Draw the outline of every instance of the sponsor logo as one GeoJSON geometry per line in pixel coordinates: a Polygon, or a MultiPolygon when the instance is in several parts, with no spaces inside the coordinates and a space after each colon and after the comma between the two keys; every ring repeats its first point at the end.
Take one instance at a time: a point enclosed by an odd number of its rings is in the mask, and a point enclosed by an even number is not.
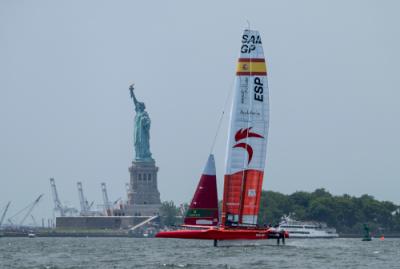
{"type": "MultiPolygon", "coordinates": [[[[256,133],[251,132],[252,127],[248,127],[250,128],[240,129],[238,130],[235,135],[235,141],[237,142],[244,139],[249,138],[264,138],[264,137],[256,133]]],[[[233,148],[242,148],[246,150],[248,154],[248,165],[251,162],[253,154],[253,150],[251,146],[249,144],[241,142],[234,145],[233,148]]]]}
{"type": "Polygon", "coordinates": [[[248,192],[248,197],[255,197],[256,195],[256,190],[254,189],[249,189],[248,192]]]}
{"type": "Polygon", "coordinates": [[[248,115],[255,116],[260,116],[261,114],[261,113],[257,111],[253,111],[245,110],[247,111],[240,110],[240,114],[244,116],[250,116],[248,115]]]}
{"type": "Polygon", "coordinates": [[[213,221],[212,220],[202,219],[198,219],[197,221],[196,219],[196,224],[205,225],[212,225],[213,223],[213,221]]]}

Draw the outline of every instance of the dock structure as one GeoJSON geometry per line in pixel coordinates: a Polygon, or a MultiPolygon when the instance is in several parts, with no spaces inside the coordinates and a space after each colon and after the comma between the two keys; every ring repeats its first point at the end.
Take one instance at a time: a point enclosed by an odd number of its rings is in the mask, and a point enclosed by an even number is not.
{"type": "Polygon", "coordinates": [[[75,217],[56,217],[56,228],[59,229],[131,229],[137,226],[139,227],[153,220],[159,216],[79,216],[75,217]]]}

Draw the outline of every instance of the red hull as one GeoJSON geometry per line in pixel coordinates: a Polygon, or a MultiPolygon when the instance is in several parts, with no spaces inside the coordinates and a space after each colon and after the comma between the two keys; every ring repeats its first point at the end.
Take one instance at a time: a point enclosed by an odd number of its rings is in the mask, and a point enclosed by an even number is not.
{"type": "MultiPolygon", "coordinates": [[[[213,227],[209,229],[195,230],[182,230],[166,231],[157,233],[155,237],[162,238],[168,238],[191,239],[218,240],[252,240],[271,239],[280,237],[280,233],[275,230],[270,228],[262,229],[250,229],[228,228],[213,227]]],[[[289,237],[287,230],[282,234],[285,238],[289,237]]]]}

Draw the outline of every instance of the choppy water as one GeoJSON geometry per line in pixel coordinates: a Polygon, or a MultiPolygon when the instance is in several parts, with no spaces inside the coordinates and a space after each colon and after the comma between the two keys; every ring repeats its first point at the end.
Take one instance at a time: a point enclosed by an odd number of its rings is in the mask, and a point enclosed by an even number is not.
{"type": "Polygon", "coordinates": [[[0,238],[0,269],[16,268],[21,269],[30,268],[51,269],[94,268],[98,269],[111,268],[269,268],[400,268],[400,239],[385,239],[385,241],[376,240],[369,242],[363,242],[359,239],[340,239],[328,240],[324,239],[304,240],[288,240],[286,246],[265,245],[257,243],[235,246],[222,246],[214,249],[211,241],[178,240],[170,239],[100,238],[0,238]]]}

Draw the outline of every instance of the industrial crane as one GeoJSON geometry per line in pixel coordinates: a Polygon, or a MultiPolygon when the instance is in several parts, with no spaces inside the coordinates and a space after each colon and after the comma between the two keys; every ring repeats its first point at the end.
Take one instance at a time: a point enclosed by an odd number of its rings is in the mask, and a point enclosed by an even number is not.
{"type": "Polygon", "coordinates": [[[81,182],[77,182],[78,194],[80,203],[81,211],[81,215],[86,215],[88,210],[88,205],[87,207],[88,202],[87,201],[84,197],[82,184],[81,182]]]}
{"type": "Polygon", "coordinates": [[[0,219],[0,228],[4,220],[9,207],[11,203],[11,201],[9,201],[6,206],[4,210],[0,219]]]}
{"type": "Polygon", "coordinates": [[[81,182],[77,182],[78,194],[80,203],[81,211],[81,215],[84,216],[93,215],[93,213],[96,214],[96,212],[91,212],[91,209],[94,203],[94,201],[89,204],[83,193],[83,189],[82,184],[81,182]]]}
{"type": "Polygon", "coordinates": [[[38,226],[37,222],[36,221],[36,220],[33,215],[30,215],[31,219],[32,219],[33,223],[34,226],[38,226]]]}
{"type": "Polygon", "coordinates": [[[12,224],[14,224],[13,223],[12,219],[20,214],[26,210],[27,210],[25,214],[22,218],[20,222],[19,221],[19,226],[22,226],[30,214],[31,216],[31,214],[33,210],[37,205],[41,199],[44,195],[45,194],[41,194],[30,204],[24,208],[19,211],[7,220],[12,224]]]}
{"type": "Polygon", "coordinates": [[[54,205],[54,211],[58,211],[59,212],[61,217],[63,217],[67,215],[72,216],[77,214],[78,212],[75,208],[66,206],[63,206],[60,200],[56,186],[54,178],[50,178],[50,182],[52,193],[54,205]]]}
{"type": "Polygon", "coordinates": [[[31,213],[35,207],[39,202],[43,196],[45,194],[41,194],[29,207],[27,212],[24,216],[20,222],[19,226],[20,225],[21,227],[29,215],[31,215],[31,213]]]}
{"type": "Polygon", "coordinates": [[[126,183],[125,185],[126,189],[126,192],[128,200],[132,199],[132,195],[134,195],[133,190],[130,183],[126,183]]]}
{"type": "Polygon", "coordinates": [[[112,214],[112,210],[110,205],[110,201],[109,201],[106,187],[106,183],[102,182],[104,183],[101,183],[102,194],[103,200],[105,211],[107,216],[111,216],[112,214]]]}
{"type": "Polygon", "coordinates": [[[65,215],[64,208],[63,208],[59,198],[55,182],[54,178],[50,178],[50,181],[52,193],[54,205],[54,211],[59,211],[61,217],[64,217],[65,215]]]}

